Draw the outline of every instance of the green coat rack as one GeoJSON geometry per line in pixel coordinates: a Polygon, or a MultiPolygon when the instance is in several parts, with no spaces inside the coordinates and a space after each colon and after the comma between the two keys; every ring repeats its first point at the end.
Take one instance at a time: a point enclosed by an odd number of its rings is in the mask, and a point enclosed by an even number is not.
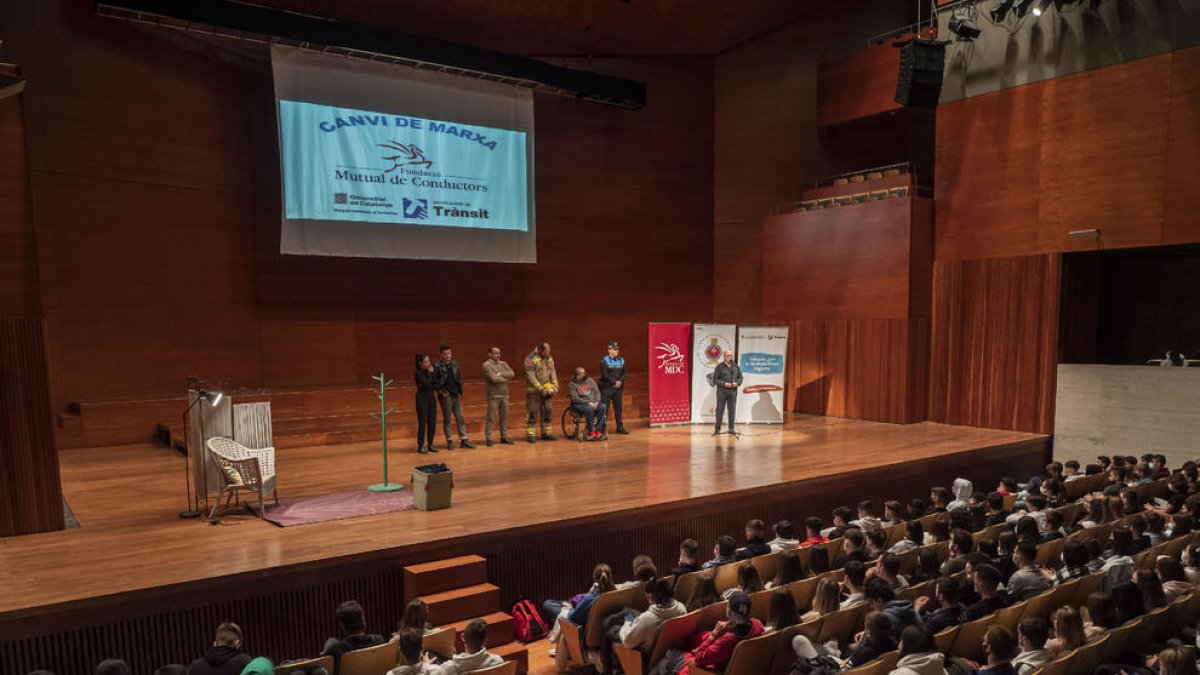
{"type": "Polygon", "coordinates": [[[371,377],[379,383],[380,414],[371,413],[371,417],[380,422],[382,438],[383,482],[368,486],[368,490],[372,492],[391,492],[400,490],[404,488],[403,483],[393,483],[389,481],[389,476],[387,446],[387,417],[395,411],[386,407],[386,389],[394,381],[386,379],[385,374],[381,372],[378,376],[371,377]]]}

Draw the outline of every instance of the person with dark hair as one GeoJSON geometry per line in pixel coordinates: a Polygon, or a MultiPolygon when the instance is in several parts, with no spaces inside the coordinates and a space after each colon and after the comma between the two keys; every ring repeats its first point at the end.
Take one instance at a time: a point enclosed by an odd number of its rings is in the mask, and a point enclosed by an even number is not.
{"type": "Polygon", "coordinates": [[[874,503],[870,500],[861,500],[857,506],[857,518],[850,522],[851,525],[865,531],[882,527],[882,523],[874,514],[874,503]]]}
{"type": "Polygon", "coordinates": [[[944,487],[938,486],[930,489],[930,504],[929,513],[943,513],[947,511],[948,504],[953,500],[953,496],[950,490],[944,487]]]}
{"type": "Polygon", "coordinates": [[[899,557],[889,552],[884,552],[876,559],[873,571],[875,576],[888,582],[896,592],[909,587],[909,582],[907,578],[900,574],[901,568],[901,561],[899,557]]]}
{"type": "Polygon", "coordinates": [[[767,583],[765,588],[768,590],[781,588],[791,583],[805,578],[805,576],[800,557],[795,550],[784,551],[779,557],[776,576],[767,583]]]}
{"type": "Polygon", "coordinates": [[[761,622],[750,614],[750,597],[743,593],[736,593],[728,599],[725,621],[718,621],[711,631],[703,631],[692,636],[689,643],[693,648],[687,652],[672,650],[667,652],[659,663],[655,664],[649,675],[688,675],[692,666],[715,672],[723,671],[728,664],[738,643],[765,634],[761,622]]]}
{"type": "Polygon", "coordinates": [[[1069,460],[1063,463],[1062,481],[1069,482],[1084,477],[1084,475],[1081,471],[1081,466],[1079,461],[1075,460],[1069,460]]]}
{"type": "Polygon", "coordinates": [[[415,410],[417,418],[417,426],[418,454],[424,454],[437,451],[434,445],[437,409],[437,394],[439,387],[438,376],[428,355],[419,352],[415,357],[415,367],[414,379],[416,387],[415,400],[415,410]]]}
{"type": "Polygon", "coordinates": [[[932,548],[921,549],[917,555],[917,568],[914,574],[911,575],[909,581],[914,585],[934,580],[940,576],[940,560],[937,551],[932,548]]]}
{"type": "Polygon", "coordinates": [[[1050,630],[1049,624],[1044,618],[1036,616],[1022,618],[1018,625],[1018,643],[1020,650],[1016,657],[1012,660],[1012,664],[1016,671],[1017,675],[1029,675],[1051,661],[1055,656],[1055,652],[1046,648],[1046,643],[1049,638],[1050,630]]]}
{"type": "Polygon", "coordinates": [[[736,542],[730,535],[721,535],[714,546],[713,552],[714,558],[701,565],[701,569],[708,569],[734,562],[734,555],[736,548],[736,542]]]}
{"type": "Polygon", "coordinates": [[[676,567],[672,570],[672,574],[677,578],[682,575],[697,571],[701,569],[698,559],[698,552],[699,544],[694,538],[686,538],[680,545],[678,562],[676,567]]]}
{"type": "Polygon", "coordinates": [[[743,562],[737,569],[737,584],[734,588],[728,589],[723,593],[723,597],[727,599],[736,593],[741,592],[748,595],[764,590],[762,582],[757,568],[751,562],[743,562]]]}
{"type": "Polygon", "coordinates": [[[723,353],[723,360],[717,364],[712,373],[712,383],[716,390],[716,403],[714,436],[721,434],[721,427],[726,410],[728,411],[728,433],[736,438],[740,434],[735,430],[736,408],[739,390],[743,383],[743,374],[741,369],[735,361],[733,351],[726,349],[723,353]]]}
{"type": "Polygon", "coordinates": [[[976,591],[980,596],[980,600],[967,607],[965,621],[973,621],[1008,606],[1008,602],[1000,592],[1001,574],[994,566],[987,564],[972,568],[971,577],[976,591]]]}
{"type": "Polygon", "coordinates": [[[946,670],[944,664],[944,656],[936,647],[932,635],[922,627],[913,625],[905,628],[900,637],[899,650],[899,659],[894,670],[888,675],[946,675],[946,670]]]}
{"type": "Polygon", "coordinates": [[[404,631],[398,638],[401,663],[387,673],[387,675],[442,675],[443,669],[436,664],[433,655],[422,652],[423,636],[422,632],[414,629],[404,631]]]}
{"type": "Polygon", "coordinates": [[[120,659],[111,658],[105,660],[98,664],[95,670],[95,675],[130,675],[131,671],[127,663],[120,659]]]}
{"type": "Polygon", "coordinates": [[[921,546],[924,540],[924,528],[919,520],[911,520],[906,523],[904,533],[904,537],[895,543],[888,549],[890,553],[897,554],[903,553],[921,546]]]}
{"type": "Polygon", "coordinates": [[[770,541],[767,544],[771,551],[776,553],[785,551],[794,550],[800,547],[800,542],[795,538],[795,534],[793,526],[790,520],[779,520],[773,527],[775,537],[770,541]]]}
{"type": "Polygon", "coordinates": [[[1162,589],[1167,602],[1171,602],[1178,598],[1191,592],[1195,589],[1195,585],[1188,581],[1184,567],[1178,559],[1165,556],[1161,556],[1156,560],[1155,568],[1162,582],[1162,589]]]}
{"type": "Polygon", "coordinates": [[[783,630],[799,623],[800,619],[795,599],[791,592],[784,588],[777,588],[771,593],[768,611],[768,619],[764,629],[768,632],[783,630]]]}
{"type": "Polygon", "coordinates": [[[851,648],[846,660],[846,666],[853,668],[870,662],[882,655],[897,648],[898,642],[892,631],[892,622],[884,612],[874,611],[866,614],[863,637],[851,648]]]}
{"type": "Polygon", "coordinates": [[[1108,588],[1128,580],[1132,577],[1134,563],[1132,557],[1135,551],[1135,546],[1132,531],[1127,527],[1117,527],[1110,533],[1111,553],[1106,559],[1099,571],[1107,575],[1108,588]]]}
{"type": "Polygon", "coordinates": [[[717,589],[715,581],[715,572],[708,572],[700,577],[696,585],[686,603],[685,608],[688,612],[694,611],[715,603],[721,601],[721,596],[717,589]]]}
{"type": "Polygon", "coordinates": [[[643,554],[636,555],[631,563],[632,575],[631,580],[617,584],[615,589],[620,590],[636,587],[646,583],[658,577],[658,571],[650,556],[643,554]]]}
{"type": "Polygon", "coordinates": [[[948,518],[942,518],[932,522],[928,528],[925,540],[925,545],[949,541],[951,526],[948,518]]]}
{"type": "Polygon", "coordinates": [[[865,538],[861,530],[854,528],[847,528],[842,536],[843,540],[842,550],[843,554],[833,565],[835,569],[843,567],[851,561],[867,562],[865,547],[865,538]]]}
{"type": "Polygon", "coordinates": [[[443,418],[443,429],[449,451],[454,447],[451,432],[451,417],[453,414],[457,427],[457,432],[462,448],[469,449],[476,447],[468,440],[461,399],[464,391],[462,374],[458,364],[453,358],[451,346],[443,343],[439,347],[439,358],[435,367],[439,384],[437,395],[443,418]]]}
{"type": "Polygon", "coordinates": [[[901,502],[894,500],[889,500],[884,503],[884,510],[883,525],[888,526],[899,525],[906,522],[908,513],[901,502]]]}
{"type": "Polygon", "coordinates": [[[1151,547],[1151,540],[1147,533],[1147,523],[1143,515],[1136,514],[1127,519],[1126,523],[1132,533],[1134,544],[1134,554],[1143,552],[1151,547]]]}
{"type": "MultiPolygon", "coordinates": [[[[620,356],[620,347],[618,341],[612,341],[607,344],[607,353],[601,358],[599,366],[599,384],[602,396],[602,402],[612,415],[616,425],[615,433],[625,435],[629,433],[623,425],[623,393],[626,380],[626,367],[624,358],[620,356]]],[[[608,429],[604,428],[605,434],[608,429]]]]}
{"type": "Polygon", "coordinates": [[[493,427],[498,426],[501,444],[514,445],[508,434],[508,423],[509,397],[508,384],[515,377],[515,373],[509,364],[503,361],[500,346],[491,346],[488,350],[488,358],[482,365],[483,376],[486,382],[487,410],[485,425],[485,446],[493,447],[493,427]]]}
{"type": "Polygon", "coordinates": [[[250,656],[241,650],[242,638],[242,630],[236,623],[224,622],[217,627],[212,647],[204,656],[193,661],[188,668],[188,675],[239,675],[251,660],[250,656]]]}
{"type": "Polygon", "coordinates": [[[387,638],[381,635],[368,633],[366,629],[365,613],[360,603],[354,600],[342,602],[336,609],[336,618],[340,631],[340,637],[331,637],[326,641],[322,650],[322,655],[332,656],[334,660],[334,666],[333,675],[339,672],[341,656],[349,651],[376,646],[387,642],[387,638]]]}
{"type": "Polygon", "coordinates": [[[753,519],[748,521],[744,529],[746,541],[745,546],[738,550],[735,556],[735,560],[747,560],[756,556],[770,554],[772,550],[765,540],[765,523],[759,519],[753,519]]]}
{"type": "Polygon", "coordinates": [[[525,357],[524,364],[527,388],[526,397],[526,440],[530,443],[537,443],[540,423],[540,440],[551,441],[557,440],[553,435],[552,398],[558,391],[558,381],[550,344],[542,341],[532,352],[525,357]]]}
{"type": "Polygon", "coordinates": [[[866,569],[864,564],[857,560],[850,560],[844,567],[843,585],[845,598],[840,604],[843,609],[858,604],[863,601],[863,595],[866,578],[866,569]]]}
{"type": "Polygon", "coordinates": [[[1025,541],[1020,541],[1017,545],[1013,558],[1016,569],[1006,586],[1007,593],[1015,601],[1026,600],[1046,590],[1051,587],[1051,583],[1035,564],[1037,552],[1036,546],[1033,542],[1025,541]]]}
{"type": "Polygon", "coordinates": [[[1111,594],[1106,592],[1094,592],[1087,597],[1088,620],[1085,625],[1085,635],[1087,640],[1092,640],[1121,625],[1122,621],[1118,613],[1116,605],[1111,594]]]}
{"type": "Polygon", "coordinates": [[[1161,513],[1154,511],[1146,511],[1143,516],[1146,526],[1144,534],[1149,539],[1150,547],[1154,547],[1164,543],[1167,539],[1164,529],[1165,524],[1164,519],[1161,513]]]}
{"type": "Polygon", "coordinates": [[[908,520],[916,520],[929,514],[929,510],[925,500],[918,497],[910,500],[908,508],[908,520]]]}
{"type": "Polygon", "coordinates": [[[864,585],[863,598],[867,607],[866,611],[881,611],[887,615],[892,624],[892,635],[897,638],[905,627],[918,623],[918,618],[910,600],[897,600],[891,586],[881,579],[872,578],[864,585]]]}
{"type": "Polygon", "coordinates": [[[1015,551],[1018,540],[1017,536],[1013,531],[1001,532],[997,539],[997,556],[992,560],[991,564],[1001,573],[1002,583],[1006,584],[1016,570],[1016,566],[1013,560],[1013,555],[1015,551]]]}
{"type": "Polygon", "coordinates": [[[1017,672],[1011,661],[1017,652],[1017,641],[1012,632],[1006,627],[999,625],[992,625],[987,629],[983,642],[983,648],[987,658],[986,667],[978,670],[976,675],[1016,675],[1017,672]]]}
{"type": "Polygon", "coordinates": [[[809,568],[808,570],[809,576],[816,576],[828,572],[832,569],[829,556],[829,549],[825,546],[817,546],[812,548],[809,558],[809,568]]]}
{"type": "Polygon", "coordinates": [[[1162,587],[1162,581],[1155,571],[1151,569],[1141,569],[1134,572],[1133,582],[1138,588],[1143,601],[1144,611],[1150,612],[1167,605],[1168,601],[1162,587]]]}
{"type": "Polygon", "coordinates": [[[1190,514],[1184,511],[1180,511],[1172,516],[1170,528],[1167,532],[1168,537],[1173,539],[1191,534],[1194,528],[1194,522],[1190,514]]]}
{"type": "Polygon", "coordinates": [[[960,603],[960,586],[958,578],[953,576],[943,576],[936,581],[935,588],[935,598],[932,599],[928,596],[922,596],[916,599],[914,607],[919,618],[929,632],[936,634],[947,628],[961,624],[965,610],[960,603]],[[938,606],[926,609],[933,599],[938,606]]]}
{"type": "Polygon", "coordinates": [[[555,645],[553,653],[558,672],[563,672],[568,662],[568,652],[561,629],[556,625],[557,621],[567,621],[579,627],[581,633],[585,632],[596,597],[603,593],[617,590],[612,581],[613,575],[611,568],[607,564],[599,563],[593,569],[593,583],[589,591],[573,603],[548,600],[542,605],[542,613],[548,625],[555,626],[550,635],[554,638],[555,645]]]}
{"type": "Polygon", "coordinates": [[[619,642],[628,648],[648,651],[652,649],[663,623],[669,619],[686,614],[686,610],[683,604],[674,598],[670,582],[662,578],[655,578],[646,583],[644,587],[648,609],[641,612],[627,608],[606,618],[606,639],[602,642],[600,651],[601,671],[604,675],[613,675],[613,657],[612,645],[619,642]]]}
{"type": "Polygon", "coordinates": [[[974,551],[974,540],[971,532],[964,529],[954,529],[951,533],[949,552],[949,556],[940,569],[940,575],[945,576],[956,574],[964,569],[967,555],[974,551]]]}
{"type": "Polygon", "coordinates": [[[864,557],[867,562],[873,562],[878,559],[880,555],[884,553],[889,534],[884,530],[880,528],[876,528],[864,531],[865,542],[864,557]]]}
{"type": "Polygon", "coordinates": [[[1040,488],[1041,494],[1046,498],[1046,507],[1052,509],[1058,508],[1066,504],[1068,500],[1063,482],[1059,479],[1055,478],[1051,478],[1043,482],[1040,488]]]}
{"type": "Polygon", "coordinates": [[[576,367],[573,372],[573,376],[568,385],[570,407],[585,418],[586,437],[582,440],[593,441],[600,441],[607,440],[607,434],[602,430],[606,428],[606,417],[607,413],[598,386],[592,378],[588,376],[585,369],[581,367],[576,367]]]}
{"type": "Polygon", "coordinates": [[[1131,580],[1115,585],[1112,589],[1111,594],[1120,622],[1124,623],[1145,614],[1146,610],[1140,588],[1131,580]]]}
{"type": "Polygon", "coordinates": [[[452,658],[440,666],[444,675],[462,675],[476,671],[501,665],[505,662],[502,657],[487,651],[486,647],[488,626],[482,618],[476,618],[469,621],[463,632],[464,651],[454,654],[452,658]]]}
{"type": "Polygon", "coordinates": [[[1107,512],[1104,499],[1091,499],[1085,502],[1085,515],[1076,524],[1076,529],[1089,529],[1107,521],[1107,512]]]}
{"type": "Polygon", "coordinates": [[[1055,540],[1064,538],[1066,534],[1063,528],[1064,520],[1063,514],[1060,511],[1048,510],[1043,521],[1043,529],[1038,543],[1047,543],[1055,540]]]}
{"type": "Polygon", "coordinates": [[[1090,573],[1087,567],[1088,557],[1087,549],[1082,543],[1075,541],[1068,541],[1064,546],[1061,556],[1063,564],[1057,571],[1044,570],[1044,574],[1056,585],[1061,585],[1073,579],[1080,578],[1090,573]]]}
{"type": "Polygon", "coordinates": [[[805,519],[806,539],[800,543],[800,548],[805,548],[818,545],[822,545],[828,542],[828,538],[822,535],[823,524],[821,519],[815,516],[811,516],[805,519]]]}
{"type": "Polygon", "coordinates": [[[846,530],[851,527],[850,522],[853,518],[853,513],[847,506],[838,506],[833,509],[832,514],[833,523],[831,527],[824,530],[821,534],[831,540],[843,536],[846,530]]]}
{"type": "Polygon", "coordinates": [[[427,635],[436,631],[435,627],[429,623],[429,606],[422,598],[416,598],[409,602],[403,612],[396,631],[393,635],[393,639],[397,640],[402,633],[407,630],[417,630],[427,635]]]}

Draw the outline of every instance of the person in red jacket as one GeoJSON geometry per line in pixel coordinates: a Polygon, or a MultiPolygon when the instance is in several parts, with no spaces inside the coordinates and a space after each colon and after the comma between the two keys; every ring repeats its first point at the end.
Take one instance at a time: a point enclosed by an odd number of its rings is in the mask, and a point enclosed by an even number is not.
{"type": "Polygon", "coordinates": [[[737,592],[728,597],[727,620],[718,622],[711,631],[702,631],[692,635],[690,640],[691,652],[668,652],[652,671],[650,675],[688,675],[690,666],[694,664],[700,668],[716,672],[723,671],[730,661],[737,644],[742,640],[760,636],[765,633],[763,626],[759,620],[750,616],[751,602],[748,594],[737,592]]]}

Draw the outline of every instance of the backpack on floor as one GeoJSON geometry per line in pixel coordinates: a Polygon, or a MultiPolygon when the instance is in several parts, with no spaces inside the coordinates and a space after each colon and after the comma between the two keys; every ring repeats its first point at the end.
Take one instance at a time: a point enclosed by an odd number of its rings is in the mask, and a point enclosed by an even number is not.
{"type": "Polygon", "coordinates": [[[512,608],[511,614],[513,618],[515,637],[523,643],[528,643],[545,637],[549,631],[538,610],[531,601],[523,597],[512,608]]]}

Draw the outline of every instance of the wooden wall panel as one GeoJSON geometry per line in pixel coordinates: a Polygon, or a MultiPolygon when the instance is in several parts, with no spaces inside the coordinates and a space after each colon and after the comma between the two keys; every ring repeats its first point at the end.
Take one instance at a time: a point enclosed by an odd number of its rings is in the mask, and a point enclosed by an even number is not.
{"type": "Polygon", "coordinates": [[[64,514],[45,349],[44,321],[37,317],[0,317],[0,488],[0,537],[64,529],[64,514]]]}
{"type": "Polygon", "coordinates": [[[1046,255],[940,262],[934,265],[929,414],[930,420],[954,424],[1052,434],[1053,424],[1055,367],[1057,351],[1061,257],[1052,254],[1046,255]]]}
{"type": "Polygon", "coordinates": [[[1200,47],[1175,52],[1172,56],[1164,210],[1162,228],[1162,244],[1200,242],[1200,193],[1196,185],[1200,178],[1200,84],[1200,47]]]}
{"type": "Polygon", "coordinates": [[[0,316],[21,316],[41,313],[41,303],[38,276],[36,241],[33,234],[28,164],[25,146],[25,127],[20,95],[0,100],[0,316]]]}
{"type": "Polygon", "coordinates": [[[841,58],[821,63],[818,67],[818,124],[824,127],[843,123],[869,116],[895,111],[903,107],[895,101],[900,65],[900,51],[887,42],[855,51],[841,58]]]}

